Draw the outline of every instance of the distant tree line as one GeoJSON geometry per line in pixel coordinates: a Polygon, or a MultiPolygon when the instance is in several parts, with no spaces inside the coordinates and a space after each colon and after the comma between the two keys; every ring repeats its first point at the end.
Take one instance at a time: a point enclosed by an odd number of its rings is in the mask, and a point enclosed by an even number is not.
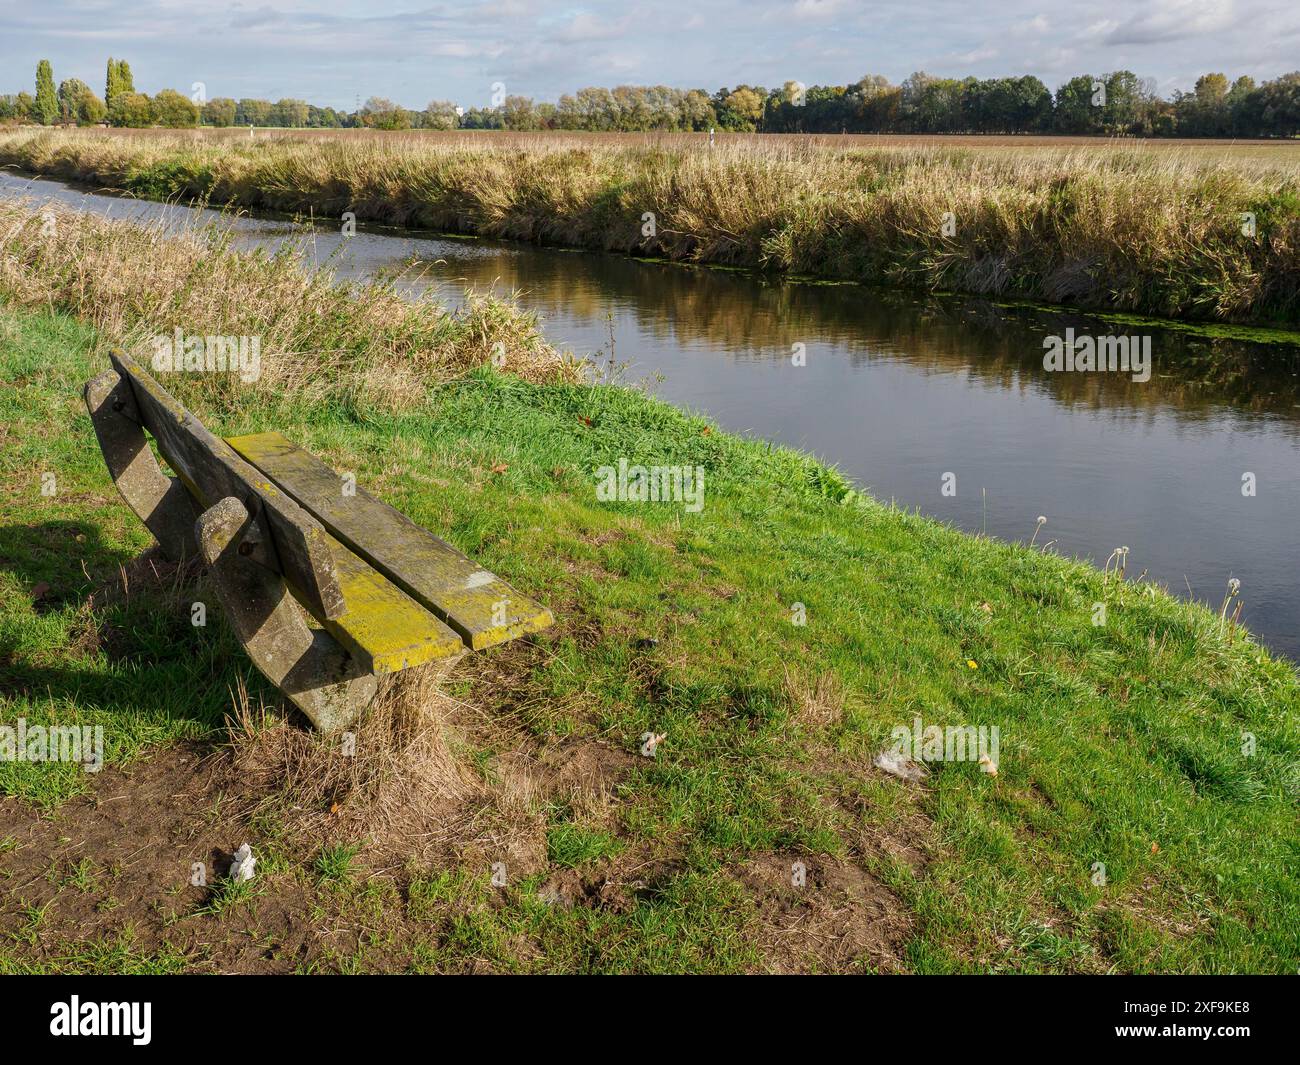
{"type": "Polygon", "coordinates": [[[1130,71],[1073,77],[1053,93],[1037,77],[944,79],[918,71],[896,86],[880,75],[867,75],[852,85],[803,87],[793,81],[774,91],[747,84],[713,93],[657,87],[587,88],[554,103],[536,103],[526,97],[506,97],[498,108],[469,110],[461,118],[461,127],[524,130],[666,131],[712,129],[783,133],[960,133],[1292,137],[1300,135],[1300,71],[1258,85],[1244,75],[1231,82],[1220,72],[1201,76],[1192,91],[1164,99],[1130,71]]]}
{"type": "Polygon", "coordinates": [[[433,101],[422,111],[408,110],[387,99],[372,96],[361,109],[351,113],[314,105],[299,99],[286,98],[278,100],[215,98],[201,106],[201,121],[203,125],[217,127],[244,126],[301,128],[375,128],[392,130],[423,129],[457,129],[460,122],[460,114],[453,102],[433,101]]]}
{"type": "Polygon", "coordinates": [[[766,97],[760,127],[771,132],[1047,133],[1079,135],[1293,137],[1300,134],[1300,71],[1258,85],[1247,75],[1230,82],[1221,72],[1200,76],[1192,92],[1178,92],[1166,100],[1129,70],[1106,74],[1074,76],[1053,93],[1036,77],[943,79],[917,72],[895,87],[879,76],[869,76],[850,86],[813,87],[804,92],[801,106],[795,100],[798,89],[790,83],[766,97]]]}
{"type": "Polygon", "coordinates": [[[338,128],[560,130],[616,132],[720,130],[785,133],[1054,133],[1079,135],[1289,137],[1300,135],[1300,71],[1258,84],[1247,75],[1230,82],[1221,72],[1202,75],[1191,92],[1177,92],[1167,100],[1130,71],[1073,77],[1052,92],[1036,76],[950,79],[917,72],[896,86],[880,75],[867,75],[851,85],[807,87],[791,81],[776,89],[742,85],[713,92],[657,86],[587,87],[552,104],[517,95],[504,96],[498,106],[465,110],[448,101],[432,101],[422,110],[409,109],[377,96],[352,113],[288,98],[277,100],[217,98],[199,102],[167,88],[152,97],[136,92],[128,63],[109,58],[103,100],[79,79],[67,79],[56,87],[50,62],[39,61],[34,92],[0,97],[0,120],[91,125],[106,122],[116,126],[338,128]]]}
{"type": "Polygon", "coordinates": [[[129,63],[110,58],[107,63],[104,98],[99,97],[85,82],[75,78],[65,79],[55,90],[52,66],[48,60],[41,60],[37,65],[34,97],[26,92],[0,96],[0,121],[34,122],[45,125],[72,124],[86,126],[106,123],[123,126],[192,126],[198,123],[198,109],[188,98],[173,90],[164,90],[152,97],[136,92],[129,63]]]}

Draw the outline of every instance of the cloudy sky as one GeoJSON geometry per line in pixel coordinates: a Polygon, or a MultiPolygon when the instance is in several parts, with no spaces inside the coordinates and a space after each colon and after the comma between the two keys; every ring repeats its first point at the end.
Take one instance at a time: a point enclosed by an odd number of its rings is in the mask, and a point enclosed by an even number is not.
{"type": "Polygon", "coordinates": [[[138,89],[151,93],[168,86],[188,93],[201,81],[208,96],[296,97],[348,110],[372,94],[418,108],[431,99],[450,99],[467,107],[487,104],[494,83],[543,101],[585,85],[656,84],[713,89],[743,82],[771,86],[793,79],[810,84],[845,83],[874,72],[897,82],[916,69],[949,76],[1035,73],[1053,88],[1070,75],[1124,69],[1155,78],[1162,91],[1190,87],[1198,74],[1213,70],[1265,79],[1300,67],[1300,4],[1293,0],[1154,0],[1102,3],[1068,0],[762,0],[651,0],[639,6],[622,0],[463,0],[451,4],[418,0],[250,0],[218,4],[176,0],[0,0],[0,92],[29,91],[37,59],[51,58],[57,80],[77,76],[101,92],[107,55],[129,59],[138,89]]]}

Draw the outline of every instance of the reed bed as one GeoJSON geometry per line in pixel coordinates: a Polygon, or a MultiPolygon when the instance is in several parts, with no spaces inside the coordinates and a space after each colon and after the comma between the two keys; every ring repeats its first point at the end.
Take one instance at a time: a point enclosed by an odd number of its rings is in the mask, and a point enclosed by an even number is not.
{"type": "Polygon", "coordinates": [[[405,409],[422,401],[429,387],[487,362],[532,381],[571,380],[580,375],[580,366],[543,340],[536,317],[507,300],[484,294],[474,295],[455,313],[428,299],[410,300],[385,283],[339,283],[326,271],[314,270],[292,247],[275,255],[233,251],[229,232],[220,228],[119,222],[49,205],[39,210],[24,200],[0,200],[0,297],[24,306],[56,308],[92,323],[102,336],[149,358],[151,337],[175,334],[258,337],[262,354],[258,379],[236,384],[232,377],[203,375],[212,401],[245,402],[255,394],[268,399],[289,395],[344,402],[367,409],[405,409]]]}
{"type": "Polygon", "coordinates": [[[90,131],[0,133],[0,165],[158,198],[192,199],[333,218],[351,211],[359,220],[846,280],[1027,299],[1180,318],[1293,325],[1300,317],[1300,156],[1281,147],[1269,155],[1097,142],[1034,148],[909,145],[840,148],[790,139],[707,142],[665,138],[314,136],[90,131]]]}

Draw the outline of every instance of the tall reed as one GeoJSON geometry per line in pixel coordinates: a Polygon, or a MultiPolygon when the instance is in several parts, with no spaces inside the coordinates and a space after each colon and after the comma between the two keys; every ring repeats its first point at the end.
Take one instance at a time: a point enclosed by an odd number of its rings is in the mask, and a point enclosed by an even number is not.
{"type": "MultiPolygon", "coordinates": [[[[491,295],[474,295],[455,313],[428,299],[411,301],[387,283],[337,283],[328,273],[312,269],[292,248],[273,255],[233,251],[228,233],[214,227],[177,229],[158,223],[145,226],[17,200],[0,200],[0,299],[23,305],[55,307],[90,321],[107,340],[124,344],[148,358],[152,336],[174,334],[258,337],[261,353],[260,375],[224,397],[228,404],[260,395],[264,400],[289,395],[363,404],[368,409],[400,409],[421,401],[430,385],[487,362],[531,380],[572,380],[580,375],[576,363],[543,340],[534,315],[491,295]]],[[[224,387],[209,375],[217,394],[224,387]]]]}
{"type": "Polygon", "coordinates": [[[230,135],[22,131],[0,134],[0,165],[156,197],[210,198],[213,202],[337,217],[350,210],[359,220],[652,255],[690,262],[730,264],[802,275],[958,291],[1196,319],[1296,324],[1300,311],[1300,156],[1280,147],[1273,162],[1254,155],[1101,143],[1050,148],[903,146],[837,148],[787,139],[706,145],[701,142],[565,138],[450,138],[230,135]]]}

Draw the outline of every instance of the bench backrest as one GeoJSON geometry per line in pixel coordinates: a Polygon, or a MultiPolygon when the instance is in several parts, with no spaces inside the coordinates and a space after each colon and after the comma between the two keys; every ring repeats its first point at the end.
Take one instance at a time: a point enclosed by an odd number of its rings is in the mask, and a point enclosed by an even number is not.
{"type": "Polygon", "coordinates": [[[212,434],[130,357],[115,351],[109,354],[116,371],[130,386],[142,427],[154,437],[162,456],[204,509],[231,495],[241,500],[251,518],[239,546],[253,560],[282,574],[291,592],[369,672],[386,673],[449,656],[466,648],[481,650],[553,624],[552,613],[362,488],[348,484],[323,462],[274,431],[222,439],[212,434]]]}
{"type": "Polygon", "coordinates": [[[155,439],[161,454],[201,505],[207,507],[230,495],[240,499],[253,519],[246,549],[255,550],[257,560],[280,571],[304,605],[321,620],[338,618],[346,609],[328,540],[320,523],[205,427],[130,357],[114,350],[109,357],[120,376],[129,383],[144,427],[155,439]]]}

